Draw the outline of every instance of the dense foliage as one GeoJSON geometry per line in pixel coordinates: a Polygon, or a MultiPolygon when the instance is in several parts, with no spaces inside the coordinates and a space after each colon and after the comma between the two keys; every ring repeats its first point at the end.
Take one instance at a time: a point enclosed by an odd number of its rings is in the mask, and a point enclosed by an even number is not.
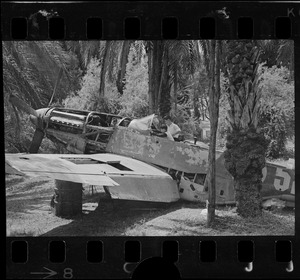
{"type": "MultiPolygon", "coordinates": [[[[28,120],[28,115],[12,105],[9,100],[10,94],[15,94],[35,109],[51,106],[62,106],[79,109],[103,111],[134,117],[142,117],[154,111],[162,115],[170,114],[188,138],[192,138],[196,134],[200,140],[200,122],[209,119],[208,108],[209,101],[208,97],[209,79],[206,66],[209,61],[205,41],[179,41],[175,43],[170,41],[112,41],[108,43],[103,41],[80,42],[32,41],[17,42],[3,42],[3,76],[5,143],[5,151],[18,152],[27,151],[34,130],[28,120]],[[157,83],[153,75],[158,75],[157,83]]],[[[267,155],[271,158],[283,157],[286,140],[294,139],[294,109],[293,46],[291,41],[268,41],[258,41],[258,46],[262,51],[262,62],[258,70],[262,94],[259,124],[269,142],[267,155]]],[[[227,99],[229,80],[225,61],[228,47],[223,43],[222,60],[220,109],[217,145],[219,149],[225,147],[228,126],[227,113],[229,106],[227,99]]],[[[58,148],[44,138],[41,149],[45,152],[51,152],[58,148]]]]}
{"type": "MultiPolygon", "coordinates": [[[[290,73],[289,69],[283,66],[277,67],[278,66],[267,67],[264,63],[260,64],[258,71],[260,83],[260,87],[262,92],[261,101],[261,108],[259,112],[259,121],[258,125],[263,131],[269,143],[267,151],[267,157],[271,159],[282,157],[285,157],[288,151],[286,151],[286,145],[287,141],[294,141],[295,120],[294,113],[294,80],[290,80],[290,73]]],[[[228,85],[228,79],[223,75],[221,78],[221,96],[220,105],[219,130],[219,135],[218,139],[220,148],[225,147],[225,140],[228,129],[228,124],[226,120],[226,113],[229,108],[229,104],[226,97],[227,93],[226,89],[228,85]]],[[[293,154],[289,153],[289,157],[293,156],[293,154]]]]}
{"type": "Polygon", "coordinates": [[[294,114],[294,80],[290,79],[290,73],[289,69],[283,66],[279,67],[273,66],[269,68],[265,66],[261,66],[260,71],[259,69],[262,91],[262,101],[261,120],[263,124],[265,120],[263,116],[265,111],[270,111],[270,108],[274,108],[272,112],[267,113],[267,115],[271,113],[274,117],[279,119],[285,131],[285,139],[289,139],[293,138],[294,134],[295,119],[294,114]]]}

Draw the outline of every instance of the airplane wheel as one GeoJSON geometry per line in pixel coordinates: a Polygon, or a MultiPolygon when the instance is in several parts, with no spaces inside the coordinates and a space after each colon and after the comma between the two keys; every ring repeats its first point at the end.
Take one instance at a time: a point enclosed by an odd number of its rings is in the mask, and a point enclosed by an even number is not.
{"type": "Polygon", "coordinates": [[[55,180],[55,193],[57,197],[54,201],[54,212],[56,216],[64,217],[68,217],[77,215],[82,213],[82,184],[80,183],[68,182],[70,181],[55,180]]]}

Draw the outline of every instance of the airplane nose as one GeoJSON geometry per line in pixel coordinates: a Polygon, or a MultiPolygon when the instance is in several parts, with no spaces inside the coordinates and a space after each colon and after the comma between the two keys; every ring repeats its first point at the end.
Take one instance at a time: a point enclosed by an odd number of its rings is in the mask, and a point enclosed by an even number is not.
{"type": "Polygon", "coordinates": [[[37,109],[36,111],[39,117],[43,117],[48,110],[50,108],[40,108],[42,109],[37,109]]]}
{"type": "Polygon", "coordinates": [[[33,123],[36,127],[37,125],[37,117],[32,115],[30,115],[29,118],[32,124],[33,123]]]}
{"type": "Polygon", "coordinates": [[[31,122],[36,126],[38,125],[38,118],[42,119],[45,115],[49,108],[40,108],[42,109],[37,109],[36,112],[38,116],[38,117],[33,115],[29,115],[31,116],[29,117],[31,122]]]}

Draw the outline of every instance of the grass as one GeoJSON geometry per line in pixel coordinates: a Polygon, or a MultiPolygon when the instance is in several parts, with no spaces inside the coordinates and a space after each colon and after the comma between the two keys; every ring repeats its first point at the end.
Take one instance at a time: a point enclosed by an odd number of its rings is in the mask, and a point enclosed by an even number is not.
{"type": "Polygon", "coordinates": [[[171,212],[154,219],[150,219],[146,222],[142,224],[135,223],[131,228],[126,230],[125,235],[139,236],[144,235],[156,235],[160,233],[164,233],[168,235],[181,236],[203,236],[207,235],[212,236],[248,235],[294,235],[294,212],[291,210],[281,210],[287,212],[284,214],[280,211],[276,213],[264,210],[261,217],[244,219],[237,215],[234,208],[233,209],[223,208],[216,210],[216,215],[214,223],[210,228],[206,227],[206,209],[201,209],[183,208],[171,212]]]}
{"type": "Polygon", "coordinates": [[[206,228],[206,210],[204,204],[179,201],[171,204],[149,204],[111,200],[107,198],[102,188],[98,187],[93,196],[87,186],[84,192],[83,201],[83,214],[70,218],[61,218],[54,215],[50,207],[50,200],[54,190],[54,181],[35,178],[25,178],[21,180],[19,176],[6,176],[6,193],[7,235],[12,236],[200,236],[264,235],[294,235],[295,214],[293,209],[281,209],[269,211],[264,210],[261,217],[255,218],[243,219],[236,214],[234,207],[217,207],[215,221],[211,228],[206,228]]]}

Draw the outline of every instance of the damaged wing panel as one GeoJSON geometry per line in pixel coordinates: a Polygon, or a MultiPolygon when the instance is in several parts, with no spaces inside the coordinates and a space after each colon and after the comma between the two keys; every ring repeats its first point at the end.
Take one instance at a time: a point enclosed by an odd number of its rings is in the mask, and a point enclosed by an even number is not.
{"type": "Polygon", "coordinates": [[[76,155],[67,154],[63,155],[39,154],[5,154],[6,169],[6,173],[33,176],[40,176],[58,180],[89,184],[90,185],[96,185],[107,186],[113,199],[127,199],[145,201],[168,202],[177,201],[179,197],[177,185],[170,175],[153,166],[137,160],[121,156],[110,154],[76,155]]]}
{"type": "Polygon", "coordinates": [[[119,186],[116,182],[110,178],[100,170],[82,170],[77,166],[73,163],[65,159],[61,158],[62,155],[46,155],[10,154],[6,154],[5,157],[6,169],[6,173],[31,176],[34,177],[42,176],[40,177],[47,177],[53,179],[83,183],[92,185],[96,185],[119,186]]]}
{"type": "Polygon", "coordinates": [[[179,195],[177,186],[176,182],[170,177],[166,176],[162,177],[137,176],[135,177],[127,176],[125,177],[113,177],[114,180],[119,183],[121,187],[108,187],[110,193],[112,198],[117,199],[136,200],[154,202],[174,202],[179,200],[179,195]]]}

